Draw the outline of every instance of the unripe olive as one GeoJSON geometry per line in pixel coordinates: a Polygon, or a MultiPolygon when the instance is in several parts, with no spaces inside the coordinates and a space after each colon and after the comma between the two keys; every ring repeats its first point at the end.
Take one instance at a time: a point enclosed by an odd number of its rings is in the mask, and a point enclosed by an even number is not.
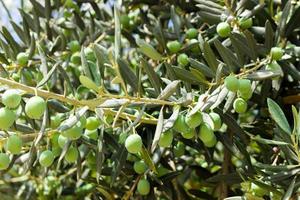
{"type": "Polygon", "coordinates": [[[21,152],[22,148],[22,143],[23,143],[21,138],[19,136],[15,135],[11,135],[7,140],[6,143],[6,147],[7,151],[8,151],[12,154],[19,154],[21,152]]]}
{"type": "Polygon", "coordinates": [[[67,151],[65,157],[66,161],[70,163],[76,162],[76,161],[78,157],[78,152],[77,148],[73,147],[70,147],[67,151]]]}
{"type": "Polygon", "coordinates": [[[0,108],[0,129],[5,130],[9,129],[13,124],[16,119],[16,114],[8,108],[6,107],[2,108],[0,108]]]}
{"type": "Polygon", "coordinates": [[[208,115],[210,115],[210,117],[214,123],[214,130],[218,130],[220,129],[222,125],[222,121],[219,114],[212,112],[208,115]]]}
{"type": "Polygon", "coordinates": [[[271,49],[271,58],[274,60],[280,60],[282,57],[284,53],[283,49],[279,47],[274,47],[272,48],[271,49]]]}
{"type": "Polygon", "coordinates": [[[225,86],[228,90],[233,92],[237,92],[237,91],[239,88],[239,81],[234,75],[230,75],[226,77],[224,81],[225,86]]]}
{"type": "Polygon", "coordinates": [[[217,27],[217,32],[219,36],[224,37],[228,37],[230,35],[231,29],[230,25],[226,22],[222,22],[218,24],[217,27]]]}
{"type": "Polygon", "coordinates": [[[193,114],[194,115],[188,114],[186,115],[185,120],[186,124],[192,129],[193,129],[200,125],[202,122],[203,121],[202,114],[201,112],[197,112],[193,114]]]}
{"type": "Polygon", "coordinates": [[[247,79],[240,79],[239,82],[239,91],[242,93],[250,93],[252,92],[251,85],[251,81],[247,79]]]}
{"type": "Polygon", "coordinates": [[[235,112],[240,113],[242,113],[246,112],[247,108],[247,103],[244,99],[240,98],[238,98],[234,101],[233,105],[233,109],[234,107],[235,112]]]}
{"type": "Polygon", "coordinates": [[[21,96],[18,91],[13,89],[8,89],[10,90],[7,90],[3,93],[2,98],[2,103],[9,108],[14,108],[18,107],[21,101],[21,96]]]}
{"type": "Polygon", "coordinates": [[[74,40],[70,42],[69,41],[68,46],[69,48],[72,53],[74,53],[80,51],[81,45],[80,47],[80,43],[76,40],[74,40]]]}
{"type": "Polygon", "coordinates": [[[71,63],[73,63],[75,65],[80,65],[81,63],[81,57],[80,52],[76,52],[72,54],[71,59],[70,57],[71,63]]]}
{"type": "Polygon", "coordinates": [[[91,130],[92,130],[96,129],[100,126],[101,122],[97,117],[91,116],[92,117],[88,117],[86,121],[86,129],[91,130]]]}
{"type": "Polygon", "coordinates": [[[167,43],[167,47],[168,49],[171,53],[175,53],[179,51],[181,47],[181,45],[176,39],[175,41],[171,41],[167,43]]]}
{"type": "Polygon", "coordinates": [[[40,165],[44,167],[48,167],[53,163],[54,159],[54,156],[52,152],[53,151],[47,150],[46,150],[42,152],[39,157],[39,163],[42,164],[40,165]]]}
{"type": "Polygon", "coordinates": [[[76,124],[77,125],[75,125],[68,129],[62,132],[62,135],[66,137],[71,140],[76,140],[80,138],[82,134],[83,129],[76,124]]]}
{"type": "Polygon", "coordinates": [[[84,134],[89,138],[93,140],[97,140],[98,136],[98,132],[97,129],[91,130],[86,129],[84,134]]]}
{"type": "Polygon", "coordinates": [[[179,114],[178,117],[175,122],[173,126],[174,130],[181,133],[182,132],[188,132],[190,128],[189,127],[186,123],[185,120],[185,116],[183,114],[179,114]]]}
{"type": "Polygon", "coordinates": [[[251,98],[253,93],[252,92],[251,90],[247,92],[244,92],[238,91],[238,97],[240,97],[244,99],[245,100],[247,100],[251,98]]]}
{"type": "Polygon", "coordinates": [[[23,66],[27,65],[29,58],[29,57],[28,53],[22,52],[18,54],[17,57],[17,61],[19,65],[23,66]]]}
{"type": "Polygon", "coordinates": [[[182,132],[181,133],[182,137],[186,139],[192,139],[195,135],[195,130],[193,129],[188,129],[188,131],[182,132]]]}
{"type": "Polygon", "coordinates": [[[135,154],[136,153],[140,152],[142,149],[142,143],[143,145],[141,137],[137,134],[130,134],[132,135],[128,136],[125,142],[125,146],[128,152],[131,153],[135,154]]]}
{"type": "Polygon", "coordinates": [[[146,171],[148,167],[143,160],[140,160],[135,162],[133,167],[135,172],[138,174],[142,174],[146,171]]]}
{"type": "Polygon", "coordinates": [[[175,147],[174,145],[174,155],[177,157],[182,157],[180,156],[184,155],[185,150],[185,146],[182,142],[178,142],[176,145],[175,147]]]}
{"type": "Polygon", "coordinates": [[[160,147],[165,147],[165,148],[170,146],[172,144],[173,138],[173,133],[170,129],[166,131],[161,134],[159,141],[159,143],[158,143],[160,147]]]}
{"type": "Polygon", "coordinates": [[[205,143],[204,144],[205,146],[210,148],[215,146],[217,142],[216,136],[214,134],[213,138],[205,143]]]}
{"type": "Polygon", "coordinates": [[[188,39],[189,37],[189,39],[196,38],[197,37],[198,33],[197,29],[193,28],[189,28],[191,29],[188,29],[186,33],[188,39]]]}
{"type": "Polygon", "coordinates": [[[185,66],[189,64],[189,60],[188,56],[184,53],[180,54],[177,58],[177,61],[180,65],[185,66]]]}
{"type": "Polygon", "coordinates": [[[214,134],[213,130],[209,124],[205,122],[206,123],[202,123],[200,127],[200,130],[198,136],[200,139],[204,144],[207,143],[207,142],[212,140],[214,136],[214,134]]]}
{"type": "Polygon", "coordinates": [[[138,190],[139,194],[144,195],[148,195],[150,191],[150,183],[145,179],[141,179],[138,183],[137,188],[137,192],[138,190]]]}
{"type": "Polygon", "coordinates": [[[251,27],[252,27],[253,22],[252,18],[240,18],[239,21],[239,25],[241,29],[247,29],[251,27]]]}
{"type": "Polygon", "coordinates": [[[8,155],[4,153],[0,153],[0,170],[4,170],[8,168],[10,163],[10,160],[8,155]]]}
{"type": "Polygon", "coordinates": [[[65,144],[68,142],[68,138],[64,136],[61,134],[58,136],[58,144],[60,148],[64,148],[65,144]]]}
{"type": "Polygon", "coordinates": [[[29,118],[36,119],[40,119],[41,117],[44,113],[46,109],[46,103],[44,99],[38,96],[33,96],[35,97],[31,97],[26,103],[25,107],[25,111],[29,118]]]}

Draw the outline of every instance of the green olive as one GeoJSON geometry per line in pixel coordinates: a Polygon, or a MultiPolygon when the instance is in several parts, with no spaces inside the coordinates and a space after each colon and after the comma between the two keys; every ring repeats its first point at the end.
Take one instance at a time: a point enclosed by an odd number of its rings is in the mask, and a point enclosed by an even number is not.
{"type": "Polygon", "coordinates": [[[21,138],[19,136],[15,135],[11,135],[7,140],[6,143],[6,147],[7,151],[8,151],[12,154],[19,154],[21,152],[22,148],[22,143],[23,143],[21,138]]]}
{"type": "Polygon", "coordinates": [[[171,41],[167,43],[167,47],[170,52],[172,53],[176,53],[180,50],[181,46],[181,45],[176,39],[175,41],[171,41]]]}
{"type": "Polygon", "coordinates": [[[200,129],[198,136],[199,138],[204,144],[212,140],[215,135],[214,134],[213,130],[209,124],[205,122],[201,124],[200,129]]]}
{"type": "Polygon", "coordinates": [[[179,114],[178,117],[175,122],[173,126],[174,130],[181,133],[184,132],[188,132],[190,128],[189,127],[186,123],[185,120],[185,116],[183,114],[179,114]]]}
{"type": "Polygon", "coordinates": [[[233,105],[233,109],[234,107],[235,112],[240,113],[245,113],[247,109],[247,103],[244,99],[240,98],[238,98],[234,101],[233,105]]]}
{"type": "Polygon", "coordinates": [[[39,157],[39,163],[44,167],[49,167],[53,162],[55,157],[54,156],[52,152],[53,151],[47,150],[46,150],[42,152],[39,157]]]}
{"type": "Polygon", "coordinates": [[[82,135],[82,133],[83,129],[81,127],[76,124],[77,125],[75,125],[68,129],[62,132],[62,135],[66,137],[71,140],[75,140],[79,139],[82,135]]]}
{"type": "Polygon", "coordinates": [[[125,146],[128,152],[131,153],[135,154],[136,153],[140,152],[142,149],[142,145],[143,145],[141,137],[137,134],[133,134],[129,136],[128,136],[125,142],[125,146]]]}
{"type": "Polygon", "coordinates": [[[80,47],[80,43],[76,40],[74,40],[70,42],[69,41],[68,46],[69,48],[72,53],[74,53],[80,51],[81,45],[80,47]]]}
{"type": "Polygon", "coordinates": [[[198,30],[194,28],[189,28],[191,29],[188,29],[186,33],[188,39],[189,37],[189,39],[196,38],[198,35],[198,30]]]}
{"type": "Polygon", "coordinates": [[[143,174],[148,168],[148,167],[144,161],[142,160],[137,161],[135,162],[133,167],[135,172],[138,174],[143,174]]]}
{"type": "Polygon", "coordinates": [[[33,119],[40,119],[41,117],[44,113],[46,109],[46,103],[44,99],[38,96],[33,96],[35,97],[31,97],[26,103],[25,107],[25,111],[28,116],[29,117],[33,119]]]}
{"type": "Polygon", "coordinates": [[[214,128],[212,129],[216,130],[219,130],[221,127],[222,126],[222,122],[219,114],[212,112],[208,115],[210,115],[210,117],[214,123],[214,128]]]}
{"type": "Polygon", "coordinates": [[[231,29],[230,25],[226,22],[222,22],[218,24],[217,27],[217,32],[219,36],[224,37],[224,38],[229,36],[231,31],[231,29]]]}
{"type": "Polygon", "coordinates": [[[202,114],[201,112],[197,112],[195,113],[191,115],[192,114],[187,114],[185,118],[185,121],[188,126],[192,129],[193,129],[200,125],[202,122],[203,121],[202,114]]]}
{"type": "Polygon", "coordinates": [[[137,188],[137,192],[138,190],[139,194],[144,195],[148,195],[150,191],[150,183],[145,179],[141,179],[138,183],[137,188]]]}
{"type": "Polygon", "coordinates": [[[0,170],[4,170],[8,168],[10,163],[10,160],[9,156],[4,153],[0,153],[0,170]]]}
{"type": "Polygon", "coordinates": [[[253,23],[253,22],[252,18],[240,18],[239,21],[239,25],[241,29],[247,29],[251,27],[252,27],[253,23]]]}
{"type": "Polygon", "coordinates": [[[192,139],[195,135],[195,131],[196,130],[192,129],[187,130],[189,131],[181,132],[182,137],[186,139],[192,139]]]}
{"type": "Polygon", "coordinates": [[[65,157],[66,161],[70,163],[76,162],[78,157],[78,153],[79,155],[77,148],[71,146],[67,151],[65,157]]]}
{"type": "Polygon", "coordinates": [[[177,58],[177,61],[180,65],[185,66],[189,64],[189,60],[188,56],[184,53],[180,54],[177,58]]]}
{"type": "Polygon", "coordinates": [[[58,136],[58,144],[60,148],[64,148],[65,144],[68,142],[68,138],[64,136],[61,134],[58,136]]]}
{"type": "Polygon", "coordinates": [[[159,141],[159,146],[161,147],[165,147],[165,148],[170,146],[172,144],[173,138],[173,134],[172,129],[171,131],[170,129],[166,131],[161,134],[159,141]]]}
{"type": "Polygon", "coordinates": [[[28,53],[22,52],[18,54],[17,57],[17,61],[19,65],[23,66],[27,65],[29,58],[29,57],[28,53]]]}
{"type": "Polygon", "coordinates": [[[237,91],[239,88],[239,81],[234,75],[230,75],[226,77],[224,81],[225,86],[228,90],[233,92],[237,92],[237,91]]]}
{"type": "Polygon", "coordinates": [[[280,60],[282,57],[284,53],[283,49],[279,47],[275,47],[271,48],[271,58],[276,61],[276,60],[280,60]]]}
{"type": "Polygon", "coordinates": [[[18,107],[21,101],[21,96],[18,91],[13,89],[8,89],[10,90],[7,90],[3,93],[2,98],[2,103],[9,108],[14,108],[18,107]]]}
{"type": "Polygon", "coordinates": [[[9,129],[12,126],[16,119],[16,115],[13,111],[6,107],[2,108],[0,108],[0,129],[5,130],[9,129]]]}
{"type": "Polygon", "coordinates": [[[97,117],[91,116],[92,117],[88,117],[86,121],[86,125],[85,128],[89,130],[94,130],[98,128],[100,126],[101,122],[97,117]]]}

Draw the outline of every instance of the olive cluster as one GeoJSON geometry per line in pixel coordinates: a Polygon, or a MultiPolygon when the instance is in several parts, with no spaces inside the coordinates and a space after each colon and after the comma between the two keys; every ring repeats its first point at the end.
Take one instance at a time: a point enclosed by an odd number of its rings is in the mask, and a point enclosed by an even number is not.
{"type": "MultiPolygon", "coordinates": [[[[2,98],[2,102],[5,107],[0,108],[0,129],[7,131],[14,123],[17,119],[18,108],[22,99],[21,94],[18,90],[8,89],[3,93],[2,98]]],[[[26,100],[25,113],[29,118],[34,119],[40,119],[44,113],[46,109],[46,103],[44,99],[38,96],[34,96],[26,100]]],[[[22,150],[23,143],[20,136],[16,134],[10,134],[6,141],[5,145],[6,151],[12,154],[19,154],[22,150]]],[[[9,165],[10,161],[8,154],[2,153],[0,155],[0,169],[7,169],[9,165]]],[[[22,63],[23,60],[18,56],[19,63],[22,63]]]]}
{"type": "MultiPolygon", "coordinates": [[[[178,116],[172,128],[162,133],[161,134],[158,144],[160,147],[165,148],[171,147],[175,133],[179,133],[183,138],[188,139],[194,139],[198,135],[198,138],[203,142],[206,147],[212,147],[216,145],[217,141],[214,131],[220,130],[222,123],[220,116],[217,113],[213,112],[206,114],[209,117],[212,124],[203,121],[203,112],[197,111],[198,112],[185,114],[181,113],[178,116]]],[[[141,137],[137,134],[131,134],[126,138],[125,142],[125,146],[128,152],[132,154],[139,154],[142,150],[143,143],[141,137]]],[[[147,195],[150,190],[150,186],[149,182],[145,179],[141,179],[138,184],[137,191],[142,195],[147,195]]],[[[148,167],[143,160],[136,160],[133,167],[137,174],[143,174],[147,171],[148,167]]],[[[185,145],[179,141],[174,147],[173,151],[175,156],[179,157],[183,155],[185,150],[185,145]]],[[[164,171],[164,167],[160,167],[158,171],[164,171]]],[[[159,176],[163,174],[163,172],[157,174],[159,176]]]]}

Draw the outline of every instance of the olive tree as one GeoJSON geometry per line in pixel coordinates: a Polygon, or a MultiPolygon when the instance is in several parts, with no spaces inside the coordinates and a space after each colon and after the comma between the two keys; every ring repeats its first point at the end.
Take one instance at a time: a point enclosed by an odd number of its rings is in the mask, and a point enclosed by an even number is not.
{"type": "Polygon", "coordinates": [[[22,21],[18,23],[11,21],[14,34],[5,27],[1,28],[0,47],[1,98],[0,119],[0,194],[3,199],[207,199],[297,199],[300,180],[298,176],[300,170],[299,138],[300,132],[299,96],[300,66],[300,2],[295,0],[258,1],[230,0],[120,0],[116,1],[96,0],[24,0],[19,11],[22,21]]]}

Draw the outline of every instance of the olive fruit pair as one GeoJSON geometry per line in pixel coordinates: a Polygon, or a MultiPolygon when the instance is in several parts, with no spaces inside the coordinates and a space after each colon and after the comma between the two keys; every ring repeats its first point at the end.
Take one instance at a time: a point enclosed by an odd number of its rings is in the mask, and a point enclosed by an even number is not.
{"type": "Polygon", "coordinates": [[[175,122],[173,126],[174,130],[181,133],[182,137],[187,138],[185,139],[190,139],[194,137],[195,135],[195,131],[194,129],[189,127],[185,121],[185,116],[183,114],[179,114],[179,115],[175,122]]]}
{"type": "Polygon", "coordinates": [[[238,91],[239,96],[240,96],[246,100],[250,98],[252,94],[251,83],[251,81],[247,79],[237,79],[234,75],[230,75],[226,77],[224,81],[225,86],[229,91],[236,92],[238,91]]]}

